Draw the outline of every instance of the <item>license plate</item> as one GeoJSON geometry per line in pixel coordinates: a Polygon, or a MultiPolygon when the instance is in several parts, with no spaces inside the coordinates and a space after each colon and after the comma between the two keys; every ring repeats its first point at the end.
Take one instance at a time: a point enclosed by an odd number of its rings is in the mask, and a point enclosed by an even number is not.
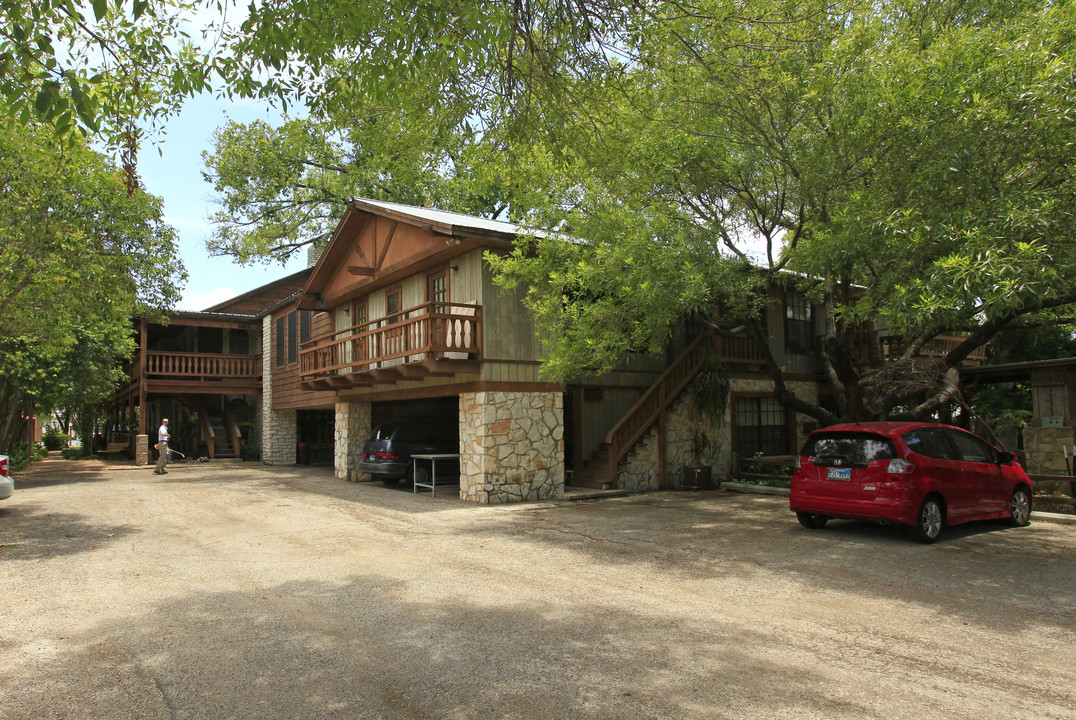
{"type": "Polygon", "coordinates": [[[851,481],[851,468],[828,468],[827,479],[839,481],[851,481]]]}

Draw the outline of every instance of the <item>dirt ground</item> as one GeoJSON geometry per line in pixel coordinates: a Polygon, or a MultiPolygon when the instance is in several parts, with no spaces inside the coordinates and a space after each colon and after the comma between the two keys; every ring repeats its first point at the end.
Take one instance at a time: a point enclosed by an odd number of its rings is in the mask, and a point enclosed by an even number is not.
{"type": "Polygon", "coordinates": [[[993,521],[951,529],[936,546],[913,544],[895,529],[842,521],[812,532],[798,526],[784,498],[716,492],[660,493],[598,501],[483,507],[462,503],[450,489],[436,496],[336,480],[326,468],[271,468],[253,464],[172,466],[169,473],[45,462],[17,480],[16,496],[0,503],[0,717],[4,720],[162,718],[610,718],[641,719],[982,718],[1071,719],[1076,705],[1076,526],[1039,522],[1018,530],[993,521]]]}

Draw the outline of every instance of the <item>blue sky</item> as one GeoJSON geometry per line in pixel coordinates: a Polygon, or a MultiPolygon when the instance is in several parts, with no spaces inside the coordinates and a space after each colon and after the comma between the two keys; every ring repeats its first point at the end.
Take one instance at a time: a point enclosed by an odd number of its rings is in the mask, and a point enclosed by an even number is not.
{"type": "Polygon", "coordinates": [[[185,101],[182,113],[167,123],[165,136],[160,139],[158,148],[145,144],[140,151],[138,165],[140,177],[146,190],[164,199],[166,221],[176,229],[180,238],[180,255],[189,275],[178,310],[200,310],[301,269],[306,265],[302,258],[284,264],[241,266],[224,257],[209,257],[204,241],[212,233],[208,218],[213,209],[214,188],[202,178],[203,162],[200,153],[211,148],[212,132],[229,118],[242,122],[260,119],[272,122],[277,116],[277,111],[255,102],[218,100],[210,95],[201,95],[185,101]]]}

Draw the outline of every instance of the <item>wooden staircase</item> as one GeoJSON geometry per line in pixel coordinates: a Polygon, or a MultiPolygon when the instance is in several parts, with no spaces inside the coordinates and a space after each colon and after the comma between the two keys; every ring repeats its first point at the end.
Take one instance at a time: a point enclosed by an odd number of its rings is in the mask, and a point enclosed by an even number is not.
{"type": "Polygon", "coordinates": [[[716,350],[713,336],[704,335],[695,339],[608,433],[604,441],[585,463],[583,468],[577,469],[569,484],[573,487],[583,487],[595,489],[616,489],[619,463],[657,424],[658,436],[660,486],[665,487],[665,413],[702,367],[707,357],[716,350]]]}

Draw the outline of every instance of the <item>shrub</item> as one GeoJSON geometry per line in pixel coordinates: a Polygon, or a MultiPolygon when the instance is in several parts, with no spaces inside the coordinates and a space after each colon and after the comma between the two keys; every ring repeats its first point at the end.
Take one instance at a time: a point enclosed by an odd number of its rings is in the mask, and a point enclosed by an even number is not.
{"type": "Polygon", "coordinates": [[[67,446],[70,440],[69,436],[61,431],[57,430],[51,430],[43,435],[43,440],[45,448],[50,451],[62,450],[67,446]]]}

